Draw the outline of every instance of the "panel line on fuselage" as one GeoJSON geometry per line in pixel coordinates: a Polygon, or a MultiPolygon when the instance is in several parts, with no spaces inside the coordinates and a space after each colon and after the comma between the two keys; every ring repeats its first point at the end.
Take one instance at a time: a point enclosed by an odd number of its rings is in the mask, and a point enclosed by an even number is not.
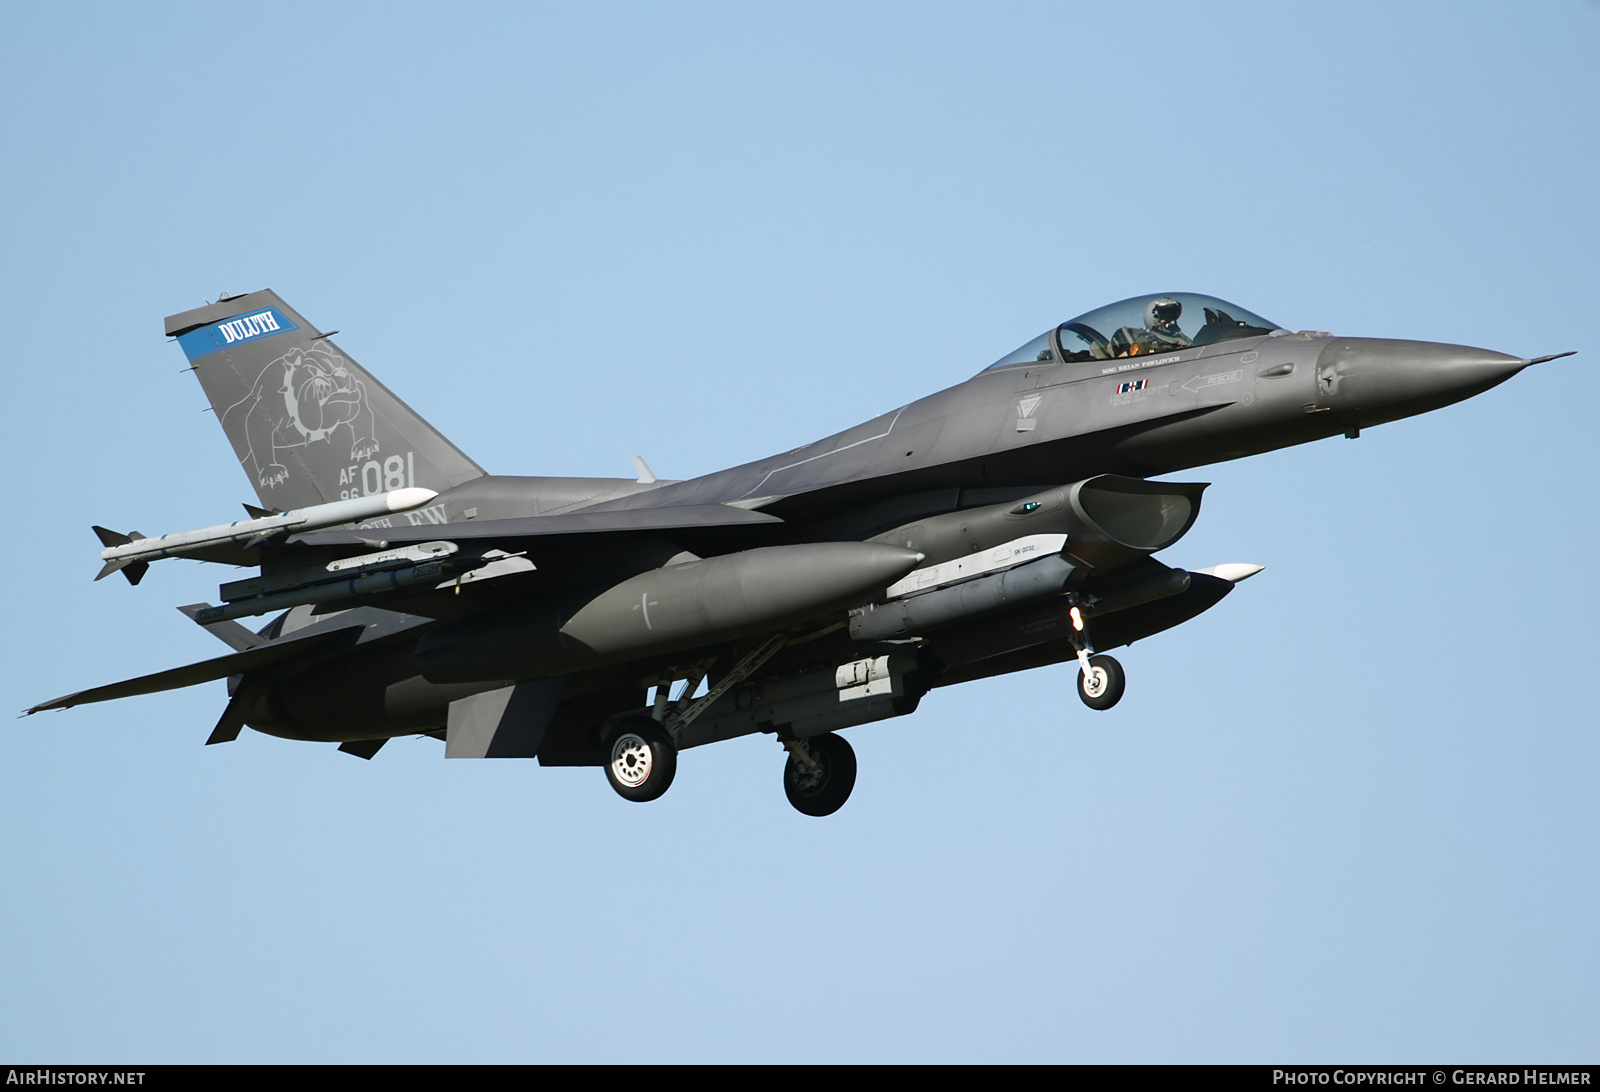
{"type": "Polygon", "coordinates": [[[892,431],[895,424],[906,407],[901,407],[895,414],[888,428],[883,432],[799,461],[772,469],[753,487],[741,496],[748,497],[755,494],[773,475],[798,466],[849,450],[860,445],[887,437],[892,431]]]}

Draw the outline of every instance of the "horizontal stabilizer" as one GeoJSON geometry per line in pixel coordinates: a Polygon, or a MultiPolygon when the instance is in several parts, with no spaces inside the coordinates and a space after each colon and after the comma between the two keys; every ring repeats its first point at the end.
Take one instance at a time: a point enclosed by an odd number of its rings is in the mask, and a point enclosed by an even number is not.
{"type": "Polygon", "coordinates": [[[302,638],[290,638],[257,648],[68,695],[31,707],[24,715],[85,704],[177,689],[256,670],[288,660],[355,643],[364,627],[360,624],[322,633],[314,633],[302,638]]]}
{"type": "Polygon", "coordinates": [[[178,607],[178,610],[236,651],[244,651],[268,643],[265,638],[251,631],[236,621],[227,619],[206,623],[199,623],[197,616],[201,611],[213,609],[210,604],[202,602],[178,607]]]}
{"type": "Polygon", "coordinates": [[[779,517],[720,504],[586,512],[496,520],[470,521],[348,531],[307,532],[294,536],[292,541],[317,546],[418,542],[447,537],[453,540],[513,540],[530,537],[709,528],[728,528],[783,524],[779,517]]]}

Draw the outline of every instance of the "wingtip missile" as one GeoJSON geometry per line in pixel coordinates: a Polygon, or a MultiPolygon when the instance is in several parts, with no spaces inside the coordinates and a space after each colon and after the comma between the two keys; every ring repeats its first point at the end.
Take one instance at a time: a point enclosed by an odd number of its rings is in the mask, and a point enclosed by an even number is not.
{"type": "MultiPolygon", "coordinates": [[[[421,487],[408,487],[377,495],[375,499],[382,498],[388,513],[398,513],[413,510],[429,503],[439,496],[437,491],[421,487]]],[[[319,508],[332,506],[314,506],[319,508]]],[[[312,509],[303,509],[305,513],[312,509]]]]}
{"type": "Polygon", "coordinates": [[[376,517],[409,511],[426,505],[438,497],[437,490],[409,486],[384,493],[315,505],[288,512],[148,539],[135,532],[126,536],[98,527],[93,528],[105,547],[101,555],[103,561],[128,566],[130,581],[137,582],[131,571],[135,563],[144,563],[204,547],[234,543],[256,546],[276,536],[342,525],[376,517]]]}

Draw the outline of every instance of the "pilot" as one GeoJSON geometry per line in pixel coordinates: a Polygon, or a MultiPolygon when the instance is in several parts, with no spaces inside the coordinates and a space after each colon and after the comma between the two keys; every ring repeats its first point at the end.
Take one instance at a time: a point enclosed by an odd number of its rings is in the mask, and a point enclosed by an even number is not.
{"type": "Polygon", "coordinates": [[[1145,323],[1148,333],[1145,339],[1148,343],[1148,351],[1161,351],[1188,347],[1192,344],[1191,339],[1179,328],[1178,319],[1182,312],[1182,304],[1178,300],[1167,297],[1159,297],[1148,303],[1145,312],[1145,323]]]}

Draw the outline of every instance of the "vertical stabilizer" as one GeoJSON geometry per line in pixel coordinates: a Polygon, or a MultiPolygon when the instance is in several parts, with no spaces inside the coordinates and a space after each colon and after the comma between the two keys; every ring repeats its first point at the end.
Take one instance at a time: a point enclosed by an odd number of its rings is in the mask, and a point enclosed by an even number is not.
{"type": "Polygon", "coordinates": [[[417,486],[441,491],[484,475],[482,469],[270,290],[231,298],[165,319],[166,333],[179,341],[263,506],[283,510],[417,486]]]}

